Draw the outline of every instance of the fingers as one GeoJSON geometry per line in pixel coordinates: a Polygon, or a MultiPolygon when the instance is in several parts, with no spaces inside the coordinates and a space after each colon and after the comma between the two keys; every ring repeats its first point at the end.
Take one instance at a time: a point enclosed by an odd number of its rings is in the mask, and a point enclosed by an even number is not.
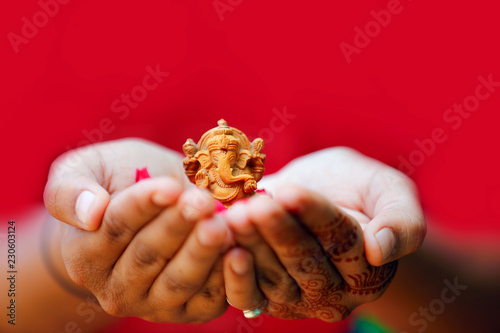
{"type": "Polygon", "coordinates": [[[149,295],[154,295],[160,299],[168,299],[170,304],[177,306],[182,305],[204,285],[217,258],[221,255],[222,249],[225,243],[228,230],[226,225],[220,216],[214,216],[196,224],[192,232],[188,237],[182,247],[171,260],[152,285],[149,295]]]}
{"type": "Polygon", "coordinates": [[[70,151],[62,155],[52,164],[44,195],[44,200],[48,210],[54,217],[70,225],[86,230],[92,231],[98,228],[110,199],[109,193],[117,193],[133,184],[135,170],[139,167],[143,167],[146,160],[150,174],[155,175],[167,175],[187,184],[187,179],[184,174],[180,156],[176,153],[151,142],[139,139],[123,139],[108,142],[90,145],[70,151]]]}
{"type": "Polygon", "coordinates": [[[147,179],[133,185],[118,194],[110,204],[104,215],[102,224],[96,235],[98,244],[106,244],[110,252],[122,252],[130,242],[135,235],[144,225],[150,221],[166,207],[175,204],[179,196],[182,192],[182,187],[178,182],[170,178],[164,177],[160,177],[152,179],[147,179]]]}
{"type": "Polygon", "coordinates": [[[159,273],[163,270],[166,263],[171,259],[181,246],[193,228],[195,220],[190,219],[196,213],[199,218],[211,216],[214,212],[213,201],[208,195],[203,195],[197,190],[183,192],[176,205],[165,208],[164,210],[138,232],[114,266],[113,274],[120,277],[124,283],[136,286],[133,291],[139,296],[147,297],[147,292],[159,273]],[[188,212],[189,219],[183,212],[188,212]]]}
{"type": "MultiPolygon", "coordinates": [[[[264,310],[276,314],[301,300],[306,301],[312,299],[325,290],[334,289],[342,285],[342,278],[322,251],[320,245],[292,216],[288,214],[278,202],[266,196],[260,196],[249,201],[244,207],[249,220],[255,226],[263,240],[272,250],[285,269],[283,273],[280,273],[280,264],[269,263],[277,268],[268,269],[268,272],[279,272],[277,276],[271,276],[275,286],[272,288],[259,280],[259,287],[269,301],[268,305],[264,310]]],[[[257,276],[260,276],[259,268],[269,261],[269,256],[265,257],[258,253],[264,251],[265,247],[261,245],[256,236],[249,236],[247,246],[256,260],[257,276]]],[[[234,222],[228,222],[235,230],[235,239],[241,244],[246,227],[240,227],[234,222]]],[[[227,214],[226,218],[231,219],[231,211],[237,207],[233,207],[227,214]]],[[[240,213],[240,221],[244,219],[240,213]]]]}
{"type": "Polygon", "coordinates": [[[184,241],[192,228],[193,224],[184,219],[181,213],[177,207],[169,207],[162,212],[151,222],[144,227],[133,239],[114,266],[113,275],[118,276],[122,279],[123,283],[135,286],[133,291],[139,296],[147,297],[147,291],[158,275],[163,269],[168,260],[172,257],[184,241]]]}
{"type": "Polygon", "coordinates": [[[59,158],[52,164],[51,169],[44,193],[44,202],[50,214],[59,220],[79,228],[92,231],[98,228],[110,199],[108,192],[100,185],[101,180],[95,175],[100,173],[98,160],[100,156],[95,156],[91,150],[87,149],[86,153],[81,153],[74,151],[66,154],[59,158]],[[91,162],[87,165],[82,163],[80,154],[87,154],[92,155],[89,159],[91,162]]]}
{"type": "MultiPolygon", "coordinates": [[[[340,280],[335,270],[324,255],[319,255],[321,248],[315,238],[305,229],[300,226],[295,219],[291,217],[281,205],[277,201],[265,196],[261,196],[251,201],[248,206],[250,218],[257,227],[258,231],[273,249],[279,259],[287,269],[288,273],[297,281],[310,281],[313,274],[318,281],[318,284],[328,285],[338,283],[340,280]],[[318,259],[311,265],[310,257],[312,257],[318,259]],[[336,279],[331,279],[326,277],[333,277],[336,279]]],[[[299,283],[302,289],[305,287],[299,283]]]]}
{"type": "MultiPolygon", "coordinates": [[[[356,306],[365,302],[372,301],[378,298],[388,286],[396,272],[397,262],[393,262],[379,267],[375,267],[369,264],[364,254],[364,248],[363,235],[360,224],[355,220],[333,205],[328,202],[325,198],[314,192],[292,186],[287,186],[278,191],[276,198],[288,211],[293,212],[305,227],[317,237],[329,258],[343,278],[345,283],[342,289],[345,293],[350,294],[350,306],[356,306]]],[[[329,292],[340,297],[334,292],[335,288],[331,288],[329,292]]],[[[313,263],[315,258],[310,259],[313,263]]]]}
{"type": "Polygon", "coordinates": [[[241,310],[252,310],[257,308],[262,305],[265,300],[265,297],[259,289],[257,285],[256,277],[252,255],[247,251],[241,248],[236,247],[227,252],[224,258],[224,273],[225,289],[228,301],[232,306],[241,310]]]}
{"type": "MultiPolygon", "coordinates": [[[[300,291],[295,281],[291,278],[286,269],[282,264],[273,249],[259,233],[256,227],[250,217],[250,207],[246,204],[234,204],[225,216],[226,221],[231,229],[234,239],[237,244],[251,253],[255,262],[254,266],[256,271],[257,284],[266,297],[274,302],[281,303],[291,300],[298,299],[300,295],[300,291]]],[[[251,273],[247,273],[247,281],[252,279],[251,273]]],[[[251,300],[246,303],[252,303],[251,300]]]]}
{"type": "Polygon", "coordinates": [[[188,322],[195,323],[204,323],[220,316],[224,313],[228,305],[226,299],[223,271],[223,261],[222,257],[219,257],[213,267],[205,284],[188,302],[185,307],[188,318],[188,322]]]}
{"type": "MultiPolygon", "coordinates": [[[[276,200],[283,205],[284,208],[295,214],[307,230],[316,236],[329,259],[335,266],[346,282],[349,281],[349,277],[365,270],[368,264],[363,254],[364,250],[363,237],[362,231],[360,225],[352,218],[330,203],[323,197],[317,193],[294,186],[287,186],[280,189],[276,194],[276,200]]],[[[313,262],[319,260],[316,253],[316,257],[311,257],[309,261],[313,262]]]]}
{"type": "Polygon", "coordinates": [[[397,259],[418,249],[421,245],[426,233],[426,226],[415,186],[409,178],[394,170],[384,170],[373,177],[370,193],[366,201],[372,201],[372,211],[368,213],[373,218],[364,230],[364,236],[366,256],[369,262],[373,265],[378,266],[397,259]]]}
{"type": "MultiPolygon", "coordinates": [[[[75,281],[79,280],[83,284],[91,284],[86,286],[91,289],[97,289],[102,288],[102,280],[108,280],[114,265],[140,229],[150,221],[166,207],[174,204],[182,191],[181,185],[175,180],[164,177],[144,180],[119,193],[109,205],[104,216],[101,227],[95,232],[88,232],[73,228],[69,228],[62,244],[68,270],[75,281]]],[[[147,252],[143,247],[142,260],[147,252]]]]}

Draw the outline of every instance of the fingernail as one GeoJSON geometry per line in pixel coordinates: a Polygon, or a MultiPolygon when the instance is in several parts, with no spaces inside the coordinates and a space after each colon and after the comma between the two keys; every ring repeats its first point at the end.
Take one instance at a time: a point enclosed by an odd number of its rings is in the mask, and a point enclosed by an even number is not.
{"type": "Polygon", "coordinates": [[[391,257],[395,248],[395,238],[393,232],[388,228],[383,228],[376,233],[375,236],[379,244],[379,245],[382,255],[383,260],[385,260],[391,257]]]}
{"type": "Polygon", "coordinates": [[[88,226],[90,221],[89,212],[90,207],[95,198],[95,194],[91,192],[86,190],[81,193],[78,198],[76,204],[76,214],[79,221],[83,224],[88,226]]]}
{"type": "Polygon", "coordinates": [[[162,188],[155,191],[151,198],[152,202],[156,205],[162,207],[160,206],[164,206],[171,205],[175,201],[182,192],[182,188],[180,184],[176,181],[172,179],[168,178],[166,179],[162,179],[162,188]]]}
{"type": "Polygon", "coordinates": [[[231,268],[236,274],[241,275],[245,275],[249,270],[248,262],[245,260],[232,260],[230,263],[231,268]]]}
{"type": "Polygon", "coordinates": [[[219,217],[215,216],[213,219],[209,220],[201,221],[202,225],[198,228],[197,232],[197,236],[199,241],[202,245],[210,247],[215,245],[222,244],[226,238],[226,234],[229,230],[223,220],[219,217]]]}
{"type": "Polygon", "coordinates": [[[188,220],[192,221],[200,219],[204,214],[208,214],[209,212],[214,210],[214,205],[211,200],[209,196],[204,192],[197,189],[193,189],[186,193],[187,199],[183,208],[182,209],[182,213],[184,217],[188,220]]]}
{"type": "Polygon", "coordinates": [[[249,219],[248,214],[248,209],[244,207],[244,205],[236,204],[230,208],[226,216],[229,225],[233,228],[235,232],[246,235],[254,233],[254,228],[249,219]]]}

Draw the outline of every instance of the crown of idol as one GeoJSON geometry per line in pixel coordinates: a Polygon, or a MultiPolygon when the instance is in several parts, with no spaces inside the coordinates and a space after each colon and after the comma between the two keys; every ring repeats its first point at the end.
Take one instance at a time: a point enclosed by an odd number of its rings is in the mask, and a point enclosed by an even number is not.
{"type": "Polygon", "coordinates": [[[218,127],[213,130],[214,136],[208,141],[207,146],[208,150],[210,151],[222,149],[223,150],[228,150],[239,151],[239,141],[233,136],[233,132],[232,128],[228,126],[226,120],[222,119],[218,121],[218,127]]]}

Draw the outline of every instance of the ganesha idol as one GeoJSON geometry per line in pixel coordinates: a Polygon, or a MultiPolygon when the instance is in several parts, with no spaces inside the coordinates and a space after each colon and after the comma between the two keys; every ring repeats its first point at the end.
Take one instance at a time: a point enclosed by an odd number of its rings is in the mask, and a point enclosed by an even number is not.
{"type": "Polygon", "coordinates": [[[263,177],[265,159],[265,155],[261,153],[264,143],[261,138],[257,138],[251,143],[243,132],[233,127],[228,126],[226,121],[222,119],[217,122],[219,126],[205,132],[197,144],[189,138],[183,146],[183,150],[186,156],[183,162],[185,172],[190,181],[199,188],[209,190],[212,196],[227,208],[240,199],[246,198],[254,194],[257,188],[257,182],[263,177]]]}

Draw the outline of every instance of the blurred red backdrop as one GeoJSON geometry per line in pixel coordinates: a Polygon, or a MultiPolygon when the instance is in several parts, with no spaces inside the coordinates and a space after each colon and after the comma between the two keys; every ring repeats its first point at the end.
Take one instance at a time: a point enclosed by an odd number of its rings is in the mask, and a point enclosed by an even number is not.
{"type": "Polygon", "coordinates": [[[67,150],[89,141],[100,141],[135,136],[155,141],[178,150],[187,137],[197,138],[221,118],[253,137],[260,135],[267,139],[268,173],[275,172],[293,158],[324,147],[346,145],[406,171],[418,184],[426,213],[441,226],[471,235],[500,234],[499,219],[496,202],[500,197],[499,159],[495,156],[500,140],[500,61],[498,5],[491,1],[470,2],[409,0],[338,2],[325,1],[307,2],[247,0],[163,1],[131,2],[115,1],[22,0],[0,4],[1,45],[2,175],[2,216],[15,219],[18,212],[41,202],[43,189],[51,161],[67,150]]]}

